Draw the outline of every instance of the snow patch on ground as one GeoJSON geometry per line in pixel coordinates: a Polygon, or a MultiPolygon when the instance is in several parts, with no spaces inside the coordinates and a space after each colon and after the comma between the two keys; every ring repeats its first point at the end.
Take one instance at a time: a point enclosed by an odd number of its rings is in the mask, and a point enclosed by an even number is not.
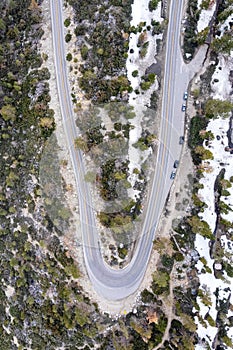
{"type": "Polygon", "coordinates": [[[8,299],[9,298],[13,296],[15,292],[15,288],[9,285],[8,285],[5,291],[5,293],[8,299]]]}
{"type": "MultiPolygon", "coordinates": [[[[214,261],[210,259],[208,253],[209,249],[208,240],[205,240],[202,236],[197,236],[196,247],[200,254],[206,258],[207,262],[207,266],[211,268],[212,273],[203,273],[203,264],[200,262],[196,265],[199,276],[200,284],[200,288],[203,292],[203,294],[209,296],[210,302],[208,306],[204,304],[201,297],[197,297],[197,302],[200,307],[200,309],[197,316],[195,316],[195,321],[197,325],[197,332],[200,339],[204,339],[211,346],[217,333],[218,328],[209,324],[209,323],[206,319],[207,315],[211,316],[214,321],[216,320],[217,314],[216,306],[218,306],[220,300],[227,300],[230,296],[233,285],[233,279],[228,278],[228,283],[225,281],[220,279],[216,279],[213,273],[213,265],[214,261]],[[226,291],[226,287],[230,287],[228,291],[226,291]],[[215,296],[218,294],[218,297],[215,296]],[[199,320],[202,319],[202,322],[199,320]]],[[[233,299],[231,295],[231,304],[233,301],[233,299]]],[[[198,346],[194,349],[201,349],[198,346]]],[[[228,337],[232,336],[229,332],[228,337]]],[[[227,318],[230,314],[228,311],[227,318]]]]}
{"type": "MultiPolygon", "coordinates": [[[[229,30],[231,26],[230,23],[231,22],[233,21],[233,14],[227,18],[222,24],[220,28],[221,33],[221,37],[224,33],[225,29],[229,30]]],[[[230,8],[233,9],[233,5],[230,5],[229,8],[230,10],[230,8]]]]}
{"type": "MultiPolygon", "coordinates": [[[[214,13],[216,6],[216,2],[214,1],[213,3],[211,0],[211,4],[207,10],[203,9],[201,10],[200,17],[198,21],[197,28],[198,32],[200,32],[207,27],[208,27],[210,21],[214,13]]],[[[199,10],[201,5],[202,1],[199,1],[198,6],[199,10]]]]}
{"type": "MultiPolygon", "coordinates": [[[[233,297],[231,294],[233,287],[233,279],[228,276],[224,270],[223,279],[215,278],[214,271],[214,260],[210,257],[209,250],[209,240],[197,234],[195,244],[195,249],[199,252],[200,256],[205,258],[208,271],[200,260],[196,266],[199,275],[200,287],[204,295],[208,295],[209,303],[207,307],[201,296],[198,296],[197,301],[200,307],[198,314],[195,318],[197,325],[197,331],[199,338],[211,347],[218,330],[215,326],[209,324],[208,319],[206,319],[207,315],[211,316],[215,322],[217,314],[217,309],[220,305],[220,301],[225,301],[229,298],[232,305],[233,303],[233,297]]],[[[205,187],[197,192],[201,200],[205,202],[207,206],[202,213],[199,213],[199,217],[208,223],[213,233],[215,228],[216,218],[214,200],[214,184],[217,176],[221,169],[225,168],[226,172],[224,178],[229,180],[233,173],[233,154],[224,150],[228,145],[228,141],[227,132],[229,128],[229,118],[219,118],[210,120],[206,130],[213,133],[214,139],[208,142],[208,146],[204,143],[205,147],[212,152],[214,159],[202,162],[206,170],[203,174],[203,178],[199,181],[205,187]]],[[[213,75],[212,84],[212,90],[213,92],[211,97],[222,100],[229,98],[232,90],[229,78],[229,73],[233,68],[233,64],[232,60],[219,55],[219,62],[213,75]]],[[[222,235],[221,241],[224,252],[222,261],[228,261],[231,265],[233,261],[233,243],[228,239],[226,235],[222,235]]],[[[228,190],[231,195],[220,198],[233,209],[233,185],[228,190]]],[[[228,214],[222,214],[223,218],[233,223],[233,211],[229,211],[228,214]]],[[[233,342],[233,329],[228,327],[228,336],[233,342]]],[[[198,350],[205,348],[205,345],[198,344],[194,349],[198,350]]],[[[232,311],[228,310],[227,318],[232,315],[232,311]]]]}
{"type": "MultiPolygon", "coordinates": [[[[206,130],[212,132],[214,136],[214,140],[210,141],[208,147],[205,148],[209,149],[213,154],[215,159],[206,161],[205,164],[209,169],[208,173],[204,173],[204,177],[200,181],[200,183],[203,184],[204,188],[200,189],[198,193],[201,199],[206,203],[207,207],[203,212],[198,215],[207,221],[213,233],[215,227],[216,221],[215,207],[214,200],[214,184],[217,176],[222,168],[224,167],[226,170],[225,178],[228,180],[227,175],[229,172],[233,172],[231,170],[233,166],[233,155],[225,151],[225,147],[228,146],[228,142],[227,133],[229,126],[229,122],[228,118],[226,119],[220,118],[218,119],[210,120],[206,130]]],[[[233,198],[230,196],[232,201],[233,198]]]]}
{"type": "MultiPolygon", "coordinates": [[[[204,189],[199,190],[199,194],[201,198],[208,206],[200,215],[203,220],[207,221],[213,233],[215,226],[216,215],[214,211],[214,183],[217,176],[222,167],[219,162],[224,163],[224,168],[226,169],[225,178],[229,180],[228,172],[232,174],[233,164],[233,155],[223,149],[228,145],[227,137],[226,133],[229,127],[229,120],[220,118],[220,119],[210,121],[206,131],[211,130],[215,137],[208,148],[213,152],[215,158],[209,161],[209,165],[212,169],[212,173],[205,173],[205,177],[200,181],[204,185],[204,189]],[[217,140],[217,135],[221,137],[220,140],[217,140]]],[[[211,299],[211,306],[206,307],[202,302],[200,298],[197,300],[200,307],[199,315],[204,319],[207,313],[215,320],[217,315],[216,308],[217,300],[216,295],[216,291],[222,291],[227,287],[233,288],[233,279],[224,274],[224,276],[228,282],[215,278],[213,271],[213,266],[214,260],[210,258],[209,251],[209,240],[197,234],[195,246],[201,257],[204,256],[207,262],[207,266],[211,269],[211,273],[202,273],[203,265],[199,260],[197,266],[199,276],[201,289],[205,289],[207,285],[209,289],[209,295],[211,299]]],[[[210,327],[207,322],[207,328],[203,327],[198,321],[198,334],[201,339],[204,338],[212,343],[217,332],[217,328],[210,327]]],[[[225,240],[223,245],[232,253],[232,249],[228,248],[233,245],[224,235],[220,240],[225,240]]],[[[231,195],[227,197],[228,205],[233,205],[233,189],[231,186],[231,195]]],[[[230,210],[228,214],[221,215],[226,219],[232,222],[233,220],[233,216],[230,210]]],[[[224,295],[219,292],[218,300],[222,300],[224,295]]],[[[227,333],[233,339],[233,331],[227,333]]],[[[231,296],[231,303],[233,303],[233,296],[231,296]]],[[[228,292],[226,297],[229,297],[230,292],[228,292]]]]}
{"type": "Polygon", "coordinates": [[[132,16],[131,25],[137,26],[140,22],[145,22],[143,21],[150,22],[152,18],[153,19],[157,21],[161,22],[162,18],[161,17],[161,1],[159,2],[157,7],[155,11],[150,12],[148,7],[149,1],[150,0],[134,0],[134,2],[132,6],[132,16]]]}
{"type": "Polygon", "coordinates": [[[136,116],[129,121],[133,126],[133,127],[129,134],[129,149],[128,156],[130,161],[129,166],[129,175],[128,179],[132,186],[128,191],[129,196],[134,199],[138,197],[139,191],[132,189],[138,179],[138,175],[134,174],[133,171],[136,167],[139,171],[143,163],[148,157],[152,150],[149,149],[143,152],[132,146],[141,138],[142,128],[141,124],[143,115],[147,107],[145,106],[150,104],[150,98],[153,91],[158,89],[158,82],[155,78],[155,81],[148,90],[136,94],[134,90],[140,90],[140,84],[147,68],[153,63],[157,63],[155,57],[156,53],[157,39],[162,39],[162,34],[152,36],[152,30],[147,30],[147,26],[151,26],[151,21],[154,20],[161,23],[163,19],[160,15],[161,13],[161,1],[159,2],[156,10],[150,12],[148,6],[150,0],[135,0],[132,6],[132,15],[131,26],[137,27],[141,22],[146,22],[146,25],[144,26],[142,31],[146,29],[147,40],[149,43],[146,56],[143,58],[140,57],[140,52],[141,48],[137,46],[139,37],[141,32],[135,34],[131,32],[129,39],[129,43],[128,58],[126,64],[127,76],[133,89],[132,93],[129,94],[129,104],[133,106],[136,116]],[[138,76],[134,77],[132,76],[132,72],[138,70],[138,76]]]}
{"type": "Polygon", "coordinates": [[[212,78],[212,87],[214,98],[222,100],[228,99],[230,95],[232,89],[229,80],[229,71],[233,69],[233,62],[229,62],[229,60],[227,61],[225,57],[220,55],[219,57],[219,61],[212,78]]]}

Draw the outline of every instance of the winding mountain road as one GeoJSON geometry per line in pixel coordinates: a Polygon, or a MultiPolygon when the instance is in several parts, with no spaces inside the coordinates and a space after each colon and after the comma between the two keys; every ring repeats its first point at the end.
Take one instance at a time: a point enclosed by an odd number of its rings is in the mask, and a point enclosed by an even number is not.
{"type": "Polygon", "coordinates": [[[175,158],[179,159],[181,148],[179,144],[179,136],[183,135],[184,123],[184,114],[181,109],[183,94],[187,87],[192,74],[183,62],[179,48],[180,28],[184,0],[171,0],[169,21],[167,37],[165,67],[163,89],[162,112],[161,118],[160,139],[156,169],[150,194],[149,201],[141,236],[138,240],[133,258],[127,267],[121,270],[114,270],[104,262],[99,247],[95,215],[88,186],[84,179],[85,169],[82,152],[74,147],[74,140],[77,136],[77,131],[68,81],[63,28],[62,5],[62,0],[50,0],[53,41],[54,57],[58,91],[65,135],[69,149],[75,176],[79,201],[84,256],[87,272],[96,291],[105,298],[113,301],[125,298],[136,291],[143,279],[151,253],[157,225],[172,184],[170,176],[175,158]]]}

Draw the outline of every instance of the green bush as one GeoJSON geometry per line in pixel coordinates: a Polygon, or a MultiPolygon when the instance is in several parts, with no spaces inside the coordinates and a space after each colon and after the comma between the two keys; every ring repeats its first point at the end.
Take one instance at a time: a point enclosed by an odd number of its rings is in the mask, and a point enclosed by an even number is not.
{"type": "Polygon", "coordinates": [[[149,9],[149,11],[153,12],[151,11],[156,10],[157,7],[160,0],[150,0],[148,5],[149,9]]]}
{"type": "Polygon", "coordinates": [[[155,298],[154,294],[150,292],[146,289],[144,289],[141,293],[142,302],[145,303],[149,303],[153,302],[153,301],[155,298]]]}
{"type": "Polygon", "coordinates": [[[221,213],[228,214],[230,210],[231,211],[232,211],[231,207],[224,202],[220,200],[219,203],[219,208],[221,213]]]}
{"type": "Polygon", "coordinates": [[[150,108],[154,110],[158,109],[157,108],[159,96],[158,97],[158,93],[159,92],[155,91],[151,94],[150,103],[150,108]]]}
{"type": "Polygon", "coordinates": [[[229,113],[233,109],[233,105],[230,101],[224,100],[224,101],[217,99],[210,99],[206,102],[205,107],[205,112],[207,117],[211,118],[215,118],[219,116],[226,117],[228,117],[229,113]]]}
{"type": "Polygon", "coordinates": [[[166,269],[170,272],[172,269],[174,262],[174,258],[169,256],[169,255],[164,254],[164,255],[161,256],[161,262],[166,269]]]}
{"type": "Polygon", "coordinates": [[[88,51],[89,51],[87,46],[86,45],[82,45],[81,50],[81,56],[83,60],[86,60],[88,55],[88,51]]]}
{"type": "Polygon", "coordinates": [[[221,195],[227,197],[225,196],[230,196],[231,195],[230,192],[225,189],[224,189],[221,191],[221,195]]]}
{"type": "Polygon", "coordinates": [[[144,44],[143,44],[142,48],[141,48],[139,53],[141,58],[144,58],[146,56],[149,44],[149,41],[147,42],[144,44]]]}
{"type": "Polygon", "coordinates": [[[138,70],[134,70],[132,73],[133,78],[134,77],[137,77],[138,75],[138,70]]]}
{"type": "Polygon", "coordinates": [[[65,27],[69,27],[69,26],[71,22],[70,18],[66,18],[64,22],[65,27]]]}
{"type": "Polygon", "coordinates": [[[193,232],[197,234],[199,234],[209,239],[213,239],[214,237],[210,228],[207,222],[203,220],[202,220],[197,216],[192,216],[188,219],[188,223],[189,223],[191,227],[193,232]]]}
{"type": "Polygon", "coordinates": [[[200,4],[201,9],[203,9],[207,10],[210,4],[210,0],[202,0],[201,6],[200,4]]]}
{"type": "Polygon", "coordinates": [[[232,34],[230,33],[226,33],[220,38],[215,38],[212,43],[211,45],[212,49],[219,53],[221,53],[230,54],[230,53],[233,48],[233,41],[232,34]]]}
{"type": "Polygon", "coordinates": [[[66,60],[69,61],[73,60],[72,59],[72,54],[70,53],[69,52],[66,56],[66,60]]]}
{"type": "Polygon", "coordinates": [[[148,90],[151,86],[152,85],[151,82],[147,81],[143,81],[145,82],[141,82],[140,85],[141,89],[145,91],[146,90],[148,90]]]}
{"type": "Polygon", "coordinates": [[[200,32],[198,32],[197,37],[197,41],[199,45],[203,45],[205,42],[208,36],[210,28],[208,27],[207,27],[200,32]]]}
{"type": "Polygon", "coordinates": [[[189,134],[188,142],[190,147],[193,148],[194,148],[199,145],[202,145],[203,143],[203,139],[200,134],[201,129],[202,130],[205,130],[208,124],[208,120],[207,119],[203,117],[196,116],[191,119],[189,134]]]}
{"type": "Polygon", "coordinates": [[[209,150],[202,146],[196,146],[196,148],[194,150],[196,154],[200,156],[201,160],[214,159],[213,153],[209,150]]]}
{"type": "Polygon", "coordinates": [[[184,258],[183,254],[179,252],[175,252],[173,255],[174,260],[178,261],[179,262],[183,261],[184,259],[184,258]]]}
{"type": "Polygon", "coordinates": [[[147,79],[152,85],[155,81],[155,77],[157,76],[153,73],[149,73],[147,77],[147,79]]]}
{"type": "Polygon", "coordinates": [[[65,40],[67,43],[71,40],[72,36],[70,33],[67,33],[65,37],[65,40]]]}
{"type": "Polygon", "coordinates": [[[170,278],[169,274],[164,270],[159,270],[161,271],[156,271],[153,275],[152,289],[155,295],[165,293],[163,292],[168,292],[169,288],[169,284],[170,278]]]}

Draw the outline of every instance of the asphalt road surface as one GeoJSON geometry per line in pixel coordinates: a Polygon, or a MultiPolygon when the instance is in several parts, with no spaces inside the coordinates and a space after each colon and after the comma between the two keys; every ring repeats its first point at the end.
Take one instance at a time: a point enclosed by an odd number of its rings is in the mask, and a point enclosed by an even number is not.
{"type": "Polygon", "coordinates": [[[79,201],[84,256],[86,268],[89,276],[96,291],[105,298],[109,300],[119,300],[128,296],[136,291],[143,279],[151,253],[157,225],[172,183],[170,177],[173,166],[174,160],[179,159],[181,148],[179,144],[179,137],[183,135],[184,121],[184,114],[181,110],[183,99],[183,94],[187,87],[190,75],[182,59],[179,47],[180,29],[183,5],[183,0],[172,0],[171,4],[167,37],[165,66],[163,90],[162,117],[160,132],[160,144],[154,178],[142,232],[138,240],[133,258],[128,266],[120,270],[114,270],[104,262],[99,248],[98,237],[95,221],[95,213],[91,203],[91,195],[87,184],[84,180],[85,169],[83,159],[82,152],[74,148],[74,140],[77,136],[77,131],[68,82],[64,41],[62,9],[62,0],[50,0],[55,65],[58,91],[61,110],[66,139],[69,148],[75,176],[79,201]]]}

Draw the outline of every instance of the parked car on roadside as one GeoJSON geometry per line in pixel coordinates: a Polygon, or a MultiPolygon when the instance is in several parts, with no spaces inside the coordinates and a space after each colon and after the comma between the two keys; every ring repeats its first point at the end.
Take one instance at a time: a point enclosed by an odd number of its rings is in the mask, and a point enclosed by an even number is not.
{"type": "Polygon", "coordinates": [[[174,168],[177,168],[179,164],[179,160],[175,160],[174,164],[174,168]]]}
{"type": "Polygon", "coordinates": [[[172,171],[170,177],[170,179],[174,179],[176,174],[176,172],[174,171],[172,171]]]}
{"type": "Polygon", "coordinates": [[[183,144],[184,142],[184,136],[180,136],[179,140],[179,144],[183,144]]]}
{"type": "Polygon", "coordinates": [[[182,106],[182,108],[181,108],[183,112],[186,111],[186,103],[183,103],[182,106]]]}
{"type": "Polygon", "coordinates": [[[188,92],[186,91],[185,90],[183,97],[184,100],[187,100],[188,96],[188,92]]]}

